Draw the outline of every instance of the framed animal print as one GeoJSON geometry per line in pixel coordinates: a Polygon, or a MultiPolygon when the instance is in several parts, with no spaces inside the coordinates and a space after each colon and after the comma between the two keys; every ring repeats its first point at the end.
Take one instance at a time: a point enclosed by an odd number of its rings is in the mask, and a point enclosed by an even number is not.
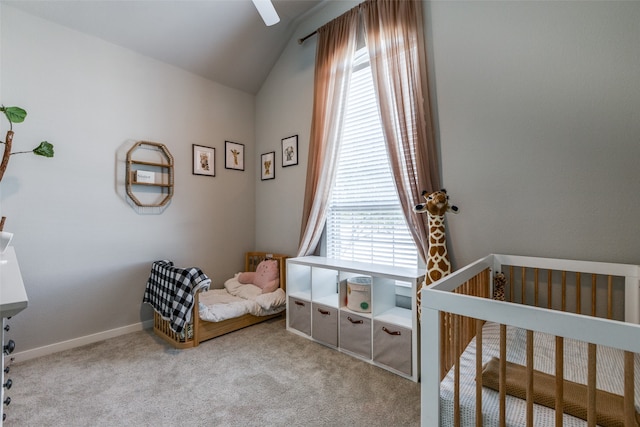
{"type": "Polygon", "coordinates": [[[237,143],[229,141],[225,141],[225,168],[244,171],[244,144],[237,143]]]}
{"type": "Polygon", "coordinates": [[[202,175],[215,177],[215,148],[193,144],[193,175],[202,175]]]}
{"type": "Polygon", "coordinates": [[[298,163],[298,135],[295,135],[282,139],[282,166],[285,167],[299,164],[298,163]]]}
{"type": "Polygon", "coordinates": [[[275,178],[275,151],[269,152],[261,155],[261,180],[269,180],[275,178]]]}

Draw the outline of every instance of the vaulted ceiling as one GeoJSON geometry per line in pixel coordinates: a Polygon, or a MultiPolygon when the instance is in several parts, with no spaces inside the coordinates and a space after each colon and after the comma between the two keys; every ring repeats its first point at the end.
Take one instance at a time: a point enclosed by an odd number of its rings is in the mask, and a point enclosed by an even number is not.
{"type": "Polygon", "coordinates": [[[2,4],[6,4],[33,15],[94,36],[145,55],[176,66],[230,87],[254,94],[258,91],[301,20],[328,0],[273,0],[273,4],[280,18],[280,22],[270,27],[265,25],[251,0],[11,0],[0,0],[2,4]]]}

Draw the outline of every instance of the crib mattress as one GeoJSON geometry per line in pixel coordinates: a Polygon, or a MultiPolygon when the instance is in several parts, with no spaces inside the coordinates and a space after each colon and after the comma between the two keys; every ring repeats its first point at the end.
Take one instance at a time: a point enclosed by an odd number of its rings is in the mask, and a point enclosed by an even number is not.
{"type": "MultiPolygon", "coordinates": [[[[597,360],[597,388],[622,396],[624,388],[624,363],[622,350],[598,345],[597,360]]],[[[460,402],[461,424],[467,426],[475,426],[475,362],[476,344],[474,338],[460,358],[460,402]]],[[[564,375],[566,380],[586,384],[587,380],[587,343],[569,339],[564,339],[564,375]]],[[[555,371],[555,337],[544,333],[534,332],[534,369],[553,375],[555,371]]],[[[526,366],[526,330],[507,326],[507,361],[526,366]]],[[[441,383],[440,394],[441,426],[453,426],[454,392],[454,366],[441,383]]],[[[483,423],[488,426],[499,424],[499,392],[484,387],[482,393],[483,423]]],[[[483,365],[493,357],[499,357],[499,324],[487,322],[483,329],[483,365]]],[[[526,401],[511,396],[506,396],[506,426],[521,426],[526,424],[526,401]]],[[[534,405],[534,425],[542,427],[553,427],[555,423],[555,411],[544,406],[534,405]]],[[[569,415],[563,414],[563,425],[569,427],[586,425],[586,421],[569,415]]],[[[635,381],[636,411],[640,406],[640,381],[635,381]]],[[[640,373],[640,356],[635,354],[635,372],[640,373]]]]}
{"type": "Polygon", "coordinates": [[[241,316],[245,314],[251,314],[255,316],[265,316],[279,313],[286,309],[286,294],[280,287],[274,292],[263,294],[261,289],[251,284],[242,284],[237,281],[238,273],[234,277],[226,281],[223,289],[213,289],[200,293],[199,300],[199,316],[201,320],[212,322],[218,322],[241,316]]]}

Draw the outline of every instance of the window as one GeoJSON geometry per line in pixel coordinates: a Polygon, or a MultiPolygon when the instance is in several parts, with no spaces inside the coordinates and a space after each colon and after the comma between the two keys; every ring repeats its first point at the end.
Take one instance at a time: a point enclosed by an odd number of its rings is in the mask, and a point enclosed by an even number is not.
{"type": "Polygon", "coordinates": [[[416,246],[408,229],[399,201],[391,172],[375,95],[367,49],[358,50],[354,64],[354,70],[348,95],[344,119],[344,124],[335,182],[330,196],[326,226],[326,253],[330,258],[415,268],[419,265],[416,246]]]}

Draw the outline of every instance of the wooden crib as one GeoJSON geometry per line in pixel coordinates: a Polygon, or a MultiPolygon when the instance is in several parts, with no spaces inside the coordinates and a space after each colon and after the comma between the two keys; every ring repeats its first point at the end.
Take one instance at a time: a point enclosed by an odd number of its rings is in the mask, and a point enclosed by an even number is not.
{"type": "Polygon", "coordinates": [[[514,425],[539,426],[610,425],[637,426],[640,403],[640,381],[636,372],[640,369],[640,266],[503,255],[489,255],[447,276],[423,291],[421,328],[422,426],[504,426],[514,425]],[[501,272],[506,275],[505,301],[492,300],[494,276],[501,272]]]}
{"type": "MultiPolygon", "coordinates": [[[[162,318],[158,313],[154,311],[154,333],[169,343],[174,347],[180,349],[195,347],[207,340],[274,318],[283,316],[285,312],[266,316],[257,316],[248,314],[218,322],[210,322],[201,320],[199,316],[199,291],[195,296],[195,301],[191,317],[191,321],[184,332],[178,334],[170,328],[169,321],[162,318]]],[[[280,288],[286,292],[286,263],[287,255],[269,253],[265,252],[246,252],[245,257],[245,266],[243,271],[255,271],[260,262],[266,259],[274,259],[278,261],[280,288]]]]}

